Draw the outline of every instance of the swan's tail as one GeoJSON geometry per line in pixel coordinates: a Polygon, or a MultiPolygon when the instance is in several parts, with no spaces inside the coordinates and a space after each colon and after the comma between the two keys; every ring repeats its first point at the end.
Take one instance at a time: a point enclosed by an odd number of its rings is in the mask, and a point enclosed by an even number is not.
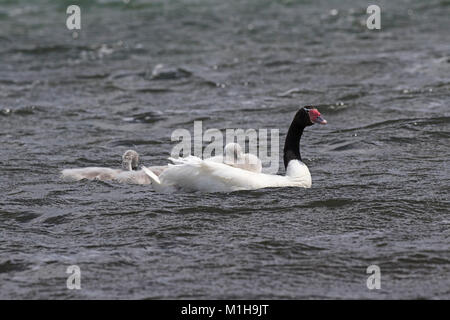
{"type": "Polygon", "coordinates": [[[177,158],[169,157],[168,159],[176,165],[187,165],[199,167],[202,164],[203,160],[197,157],[189,155],[190,156],[177,158]]]}
{"type": "Polygon", "coordinates": [[[161,182],[158,176],[155,174],[149,169],[144,166],[142,166],[142,170],[148,175],[152,183],[156,184],[157,185],[161,185],[161,182]]]}

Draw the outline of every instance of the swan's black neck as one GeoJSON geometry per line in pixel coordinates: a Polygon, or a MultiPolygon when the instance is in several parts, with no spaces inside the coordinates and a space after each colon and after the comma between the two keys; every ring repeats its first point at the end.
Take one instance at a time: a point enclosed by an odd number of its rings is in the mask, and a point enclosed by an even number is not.
{"type": "Polygon", "coordinates": [[[301,160],[300,147],[300,140],[304,130],[306,126],[312,125],[311,121],[310,121],[308,112],[302,107],[296,114],[288,130],[285,142],[284,149],[284,165],[286,170],[288,163],[292,160],[301,160]]]}

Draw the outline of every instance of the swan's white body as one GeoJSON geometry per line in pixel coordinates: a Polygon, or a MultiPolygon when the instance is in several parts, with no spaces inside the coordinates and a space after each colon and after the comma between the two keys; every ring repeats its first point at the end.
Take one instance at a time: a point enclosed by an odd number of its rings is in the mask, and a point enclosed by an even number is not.
{"type": "Polygon", "coordinates": [[[232,167],[226,164],[207,160],[203,160],[197,157],[190,156],[185,158],[174,159],[170,158],[174,165],[170,165],[158,178],[149,168],[143,167],[144,172],[148,174],[156,191],[163,192],[172,192],[177,190],[190,191],[217,192],[228,192],[240,190],[249,190],[272,187],[303,187],[307,188],[311,187],[311,176],[309,170],[305,164],[297,160],[290,161],[285,176],[260,173],[253,172],[239,168],[232,167]]]}

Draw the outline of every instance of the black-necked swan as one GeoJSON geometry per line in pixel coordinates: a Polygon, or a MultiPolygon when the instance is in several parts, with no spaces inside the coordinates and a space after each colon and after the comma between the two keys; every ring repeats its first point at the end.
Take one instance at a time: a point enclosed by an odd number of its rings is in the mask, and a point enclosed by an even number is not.
{"type": "MultiPolygon", "coordinates": [[[[61,175],[62,179],[79,180],[86,179],[90,180],[115,181],[123,183],[138,184],[150,184],[151,181],[147,174],[141,170],[137,170],[139,162],[139,156],[137,152],[133,150],[127,150],[122,157],[122,169],[114,169],[102,167],[93,167],[70,169],[66,169],[62,170],[61,175]]],[[[162,167],[150,167],[157,174],[163,171],[162,167]]]]}
{"type": "Polygon", "coordinates": [[[156,191],[165,192],[172,192],[177,190],[190,191],[217,192],[228,192],[240,190],[249,190],[270,187],[303,187],[307,188],[311,187],[311,176],[308,167],[301,161],[300,148],[300,140],[305,127],[313,125],[314,123],[327,124],[326,120],[322,118],[319,112],[316,108],[307,106],[302,108],[296,113],[287,133],[284,148],[284,162],[286,173],[284,176],[252,172],[220,163],[201,159],[197,157],[191,156],[175,159],[169,158],[174,164],[170,166],[159,175],[159,177],[148,168],[141,167],[149,176],[156,191]]]}

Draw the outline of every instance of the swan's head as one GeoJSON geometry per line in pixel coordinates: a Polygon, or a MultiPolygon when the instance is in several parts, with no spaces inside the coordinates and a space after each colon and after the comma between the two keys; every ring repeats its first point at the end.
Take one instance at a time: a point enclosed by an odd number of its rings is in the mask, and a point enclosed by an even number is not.
{"type": "Polygon", "coordinates": [[[224,150],[225,156],[228,161],[236,162],[242,155],[242,151],[241,146],[237,143],[229,143],[225,146],[224,150]]]}
{"type": "Polygon", "coordinates": [[[136,170],[138,169],[139,157],[138,153],[136,151],[132,150],[128,150],[123,154],[122,159],[122,168],[125,170],[129,171],[136,170]]]}
{"type": "Polygon", "coordinates": [[[310,106],[305,106],[304,108],[300,109],[298,113],[297,112],[298,118],[298,120],[303,122],[305,126],[309,126],[314,124],[315,123],[316,123],[324,125],[328,123],[327,122],[321,115],[317,108],[310,106]]]}

